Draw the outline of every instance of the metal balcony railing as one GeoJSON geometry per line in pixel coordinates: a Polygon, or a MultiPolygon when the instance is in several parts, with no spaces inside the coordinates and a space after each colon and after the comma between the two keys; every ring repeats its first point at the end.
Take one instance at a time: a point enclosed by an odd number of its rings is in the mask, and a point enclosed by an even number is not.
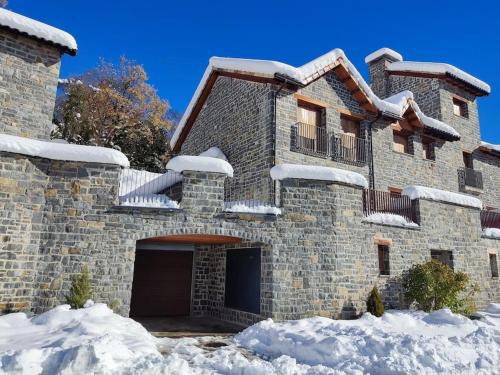
{"type": "Polygon", "coordinates": [[[480,216],[482,229],[489,228],[495,228],[500,229],[500,211],[498,210],[482,210],[480,216]]]}
{"type": "Polygon", "coordinates": [[[182,178],[182,174],[172,171],[167,171],[164,173],[154,173],[143,170],[127,169],[121,171],[119,191],[119,202],[121,206],[158,208],[167,208],[174,209],[179,208],[178,202],[181,198],[182,178]]]}
{"type": "Polygon", "coordinates": [[[366,140],[346,134],[337,134],[327,131],[325,127],[302,123],[297,123],[292,126],[291,139],[291,150],[309,155],[326,158],[331,158],[336,161],[358,165],[365,164],[368,160],[368,149],[366,140]]]}
{"type": "Polygon", "coordinates": [[[279,214],[281,211],[276,207],[278,200],[276,196],[275,182],[269,177],[265,178],[261,178],[255,181],[247,181],[235,178],[228,178],[225,180],[224,199],[224,210],[230,212],[242,212],[266,214],[279,214]]]}
{"type": "Polygon", "coordinates": [[[366,140],[361,138],[356,137],[345,134],[334,135],[334,148],[333,159],[338,161],[342,161],[355,164],[363,164],[368,161],[367,152],[368,149],[366,140]]]}
{"type": "Polygon", "coordinates": [[[483,183],[482,172],[478,171],[471,168],[459,168],[458,171],[459,182],[462,189],[469,187],[477,189],[483,189],[483,183]]]}
{"type": "Polygon", "coordinates": [[[369,189],[365,189],[363,192],[363,205],[364,215],[367,216],[377,213],[387,213],[402,216],[411,222],[419,224],[418,200],[412,200],[407,196],[400,195],[388,192],[369,189]]]}

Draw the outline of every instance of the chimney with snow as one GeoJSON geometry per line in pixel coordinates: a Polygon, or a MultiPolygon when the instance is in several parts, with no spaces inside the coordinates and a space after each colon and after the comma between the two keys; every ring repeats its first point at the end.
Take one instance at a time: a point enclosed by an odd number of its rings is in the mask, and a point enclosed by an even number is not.
{"type": "Polygon", "coordinates": [[[77,49],[76,41],[71,35],[63,31],[0,7],[0,133],[39,139],[49,139],[50,135],[62,54],[67,53],[75,56],[77,49]]]}
{"type": "Polygon", "coordinates": [[[371,86],[374,93],[381,98],[385,98],[391,95],[390,94],[388,84],[388,75],[386,70],[386,66],[391,63],[397,61],[401,61],[404,59],[400,54],[393,50],[388,48],[381,48],[366,56],[365,61],[369,66],[369,70],[371,86]]]}

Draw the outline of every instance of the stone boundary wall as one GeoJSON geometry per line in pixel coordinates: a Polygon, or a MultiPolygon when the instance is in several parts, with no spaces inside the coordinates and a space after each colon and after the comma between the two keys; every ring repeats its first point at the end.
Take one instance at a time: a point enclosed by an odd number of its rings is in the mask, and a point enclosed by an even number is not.
{"type": "Polygon", "coordinates": [[[71,276],[88,264],[96,301],[110,303],[114,298],[121,301],[119,313],[128,315],[134,264],[136,240],[178,234],[210,234],[240,237],[243,246],[260,247],[262,252],[261,297],[261,315],[255,315],[224,308],[225,253],[230,245],[199,246],[195,251],[195,279],[192,305],[193,315],[206,315],[246,324],[270,317],[278,320],[317,315],[332,317],[351,317],[365,310],[365,300],[372,285],[379,285],[387,305],[393,307],[405,306],[400,294],[400,274],[412,264],[430,259],[430,250],[453,250],[456,269],[463,270],[479,283],[482,291],[478,297],[478,306],[498,300],[500,287],[498,279],[492,279],[489,274],[488,253],[494,251],[500,253],[500,241],[482,238],[479,221],[479,210],[443,203],[420,200],[422,226],[417,229],[411,229],[363,223],[362,188],[322,181],[300,180],[283,180],[280,185],[283,214],[277,217],[264,215],[223,213],[224,175],[204,172],[184,172],[181,210],[144,209],[116,207],[120,167],[93,163],[52,161],[3,153],[0,159],[0,203],[2,207],[2,235],[0,245],[0,306],[3,312],[10,310],[30,310],[41,312],[63,302],[70,285],[71,276]],[[391,276],[378,276],[377,239],[390,241],[391,276]]]}

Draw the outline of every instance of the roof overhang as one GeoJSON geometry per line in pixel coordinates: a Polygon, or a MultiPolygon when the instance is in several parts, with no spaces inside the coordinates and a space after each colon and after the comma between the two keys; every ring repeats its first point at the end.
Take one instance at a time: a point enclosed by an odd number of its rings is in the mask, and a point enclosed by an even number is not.
{"type": "Polygon", "coordinates": [[[474,95],[480,97],[489,95],[489,92],[482,89],[473,85],[450,73],[431,73],[421,72],[407,71],[391,70],[387,70],[388,75],[392,75],[407,76],[425,78],[434,78],[441,79],[446,81],[452,85],[456,86],[474,95]]]}

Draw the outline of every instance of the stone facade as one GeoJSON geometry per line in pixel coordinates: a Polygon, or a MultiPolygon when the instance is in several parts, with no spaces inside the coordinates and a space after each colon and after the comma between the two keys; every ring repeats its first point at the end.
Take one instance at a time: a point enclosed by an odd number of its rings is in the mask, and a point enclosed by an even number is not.
{"type": "Polygon", "coordinates": [[[60,49],[54,46],[1,28],[0,33],[0,84],[0,133],[8,134],[40,139],[49,139],[52,126],[53,113],[60,68],[61,54],[60,49]]]}
{"type": "Polygon", "coordinates": [[[416,229],[364,223],[361,188],[322,181],[284,180],[280,188],[283,215],[276,217],[248,214],[231,214],[223,212],[224,175],[202,172],[184,172],[181,210],[142,209],[116,206],[120,167],[90,163],[60,162],[2,154],[2,204],[12,204],[10,212],[2,222],[4,233],[0,247],[0,259],[5,269],[0,286],[0,301],[3,311],[31,309],[37,313],[63,302],[70,285],[71,276],[87,265],[90,270],[95,300],[102,302],[121,301],[120,313],[128,315],[136,244],[139,239],[178,234],[206,234],[232,236],[243,239],[238,245],[197,245],[195,251],[192,314],[210,316],[245,324],[269,317],[280,320],[316,315],[335,317],[350,317],[364,311],[367,293],[375,284],[381,288],[387,306],[404,307],[401,297],[399,276],[411,264],[430,259],[430,250],[452,250],[456,269],[466,271],[482,287],[477,299],[478,306],[499,298],[500,282],[489,275],[488,252],[500,253],[500,241],[482,238],[479,220],[479,210],[454,205],[423,200],[419,201],[421,225],[416,229]],[[258,315],[227,308],[224,304],[225,256],[227,249],[257,247],[261,249],[261,311],[258,315]],[[380,239],[390,242],[391,276],[380,276],[378,272],[377,243],[380,239]],[[26,188],[31,192],[26,201],[22,200],[26,188]],[[12,180],[18,181],[17,188],[5,189],[14,184],[12,180]],[[32,215],[22,215],[27,209],[32,215]]]}
{"type": "MultiPolygon", "coordinates": [[[[250,199],[262,191],[262,181],[268,181],[270,167],[282,163],[321,165],[350,170],[374,178],[376,190],[418,184],[451,191],[460,191],[457,170],[462,164],[462,150],[473,151],[475,167],[484,173],[484,190],[479,195],[486,205],[499,207],[499,159],[478,150],[479,132],[476,100],[465,93],[437,79],[387,75],[380,61],[369,70],[386,81],[372,83],[375,91],[389,95],[395,90],[411,89],[424,112],[446,121],[462,134],[462,140],[454,142],[436,139],[435,160],[423,160],[422,131],[418,129],[411,137],[411,155],[393,152],[391,119],[366,113],[334,71],[327,72],[304,87],[295,90],[272,83],[250,82],[238,78],[218,77],[181,150],[181,154],[197,154],[213,146],[219,147],[227,156],[235,171],[235,177],[228,182],[224,174],[192,171],[183,172],[183,182],[163,192],[180,201],[180,209],[160,209],[119,206],[118,193],[121,170],[119,166],[95,163],[54,161],[4,152],[0,154],[0,312],[28,310],[40,312],[64,302],[73,276],[88,265],[95,301],[108,303],[116,299],[120,301],[119,314],[129,314],[137,240],[181,235],[205,235],[237,238],[240,242],[231,244],[194,243],[191,315],[214,317],[247,325],[265,318],[282,320],[316,315],[347,319],[364,311],[368,293],[375,284],[380,287],[386,306],[406,307],[401,292],[401,275],[410,265],[431,259],[431,250],[452,251],[455,270],[466,271],[481,288],[475,300],[480,308],[492,301],[500,302],[500,281],[490,274],[489,254],[500,256],[500,240],[484,237],[481,229],[480,210],[447,203],[424,200],[416,202],[421,224],[416,228],[405,228],[364,222],[363,189],[357,186],[316,180],[288,179],[267,187],[281,210],[281,215],[241,214],[224,212],[228,189],[236,191],[240,197],[250,199]],[[373,163],[353,164],[299,152],[293,148],[291,127],[297,122],[297,103],[305,98],[322,104],[325,129],[333,134],[342,134],[341,118],[346,115],[360,119],[361,138],[373,145],[373,163]],[[252,313],[227,307],[225,299],[226,263],[228,250],[245,248],[260,248],[260,313],[252,313]],[[380,276],[377,251],[380,243],[389,245],[390,275],[380,276]],[[468,99],[469,120],[458,118],[453,113],[452,94],[468,99]]],[[[10,128],[14,134],[45,138],[43,121],[32,123],[27,120],[26,124],[10,128]],[[17,132],[25,127],[29,133],[17,132]]],[[[26,120],[35,112],[51,115],[52,103],[32,101],[43,109],[27,111],[26,120]]],[[[49,74],[42,88],[55,91],[56,77],[49,74]]],[[[20,98],[25,86],[20,85],[20,98]]]]}

